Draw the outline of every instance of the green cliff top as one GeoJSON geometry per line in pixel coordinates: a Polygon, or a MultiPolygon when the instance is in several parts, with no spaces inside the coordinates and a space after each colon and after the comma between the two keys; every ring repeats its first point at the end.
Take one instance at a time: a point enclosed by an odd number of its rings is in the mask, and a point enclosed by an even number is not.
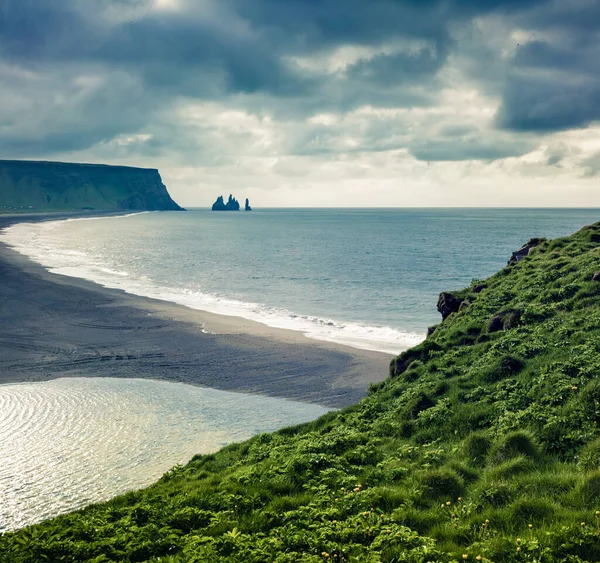
{"type": "Polygon", "coordinates": [[[390,380],[371,388],[369,395],[355,406],[328,415],[312,423],[255,438],[211,455],[198,456],[184,467],[176,467],[152,487],[0,538],[0,551],[10,563],[42,561],[153,561],[186,563],[215,561],[342,562],[511,561],[573,562],[600,560],[600,331],[600,282],[593,279],[600,266],[600,222],[564,239],[542,241],[525,258],[453,295],[465,304],[440,324],[426,341],[392,361],[390,380]]]}

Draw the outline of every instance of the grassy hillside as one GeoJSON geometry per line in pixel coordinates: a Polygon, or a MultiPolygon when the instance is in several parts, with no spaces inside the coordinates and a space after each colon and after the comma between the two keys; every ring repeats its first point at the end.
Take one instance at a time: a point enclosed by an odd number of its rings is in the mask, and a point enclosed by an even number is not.
{"type": "Polygon", "coordinates": [[[486,561],[575,562],[600,560],[600,284],[592,278],[600,268],[600,222],[567,238],[541,242],[526,258],[454,295],[466,303],[437,327],[425,342],[392,361],[390,379],[372,388],[362,403],[306,425],[255,438],[212,455],[195,457],[187,466],[175,468],[152,487],[0,538],[0,559],[11,563],[49,561],[158,561],[171,563],[224,561],[263,562],[367,562],[486,561]]]}
{"type": "Polygon", "coordinates": [[[76,210],[107,210],[120,209],[143,210],[177,210],[181,209],[170,197],[157,170],[117,166],[48,162],[0,160],[0,212],[76,210]]]}

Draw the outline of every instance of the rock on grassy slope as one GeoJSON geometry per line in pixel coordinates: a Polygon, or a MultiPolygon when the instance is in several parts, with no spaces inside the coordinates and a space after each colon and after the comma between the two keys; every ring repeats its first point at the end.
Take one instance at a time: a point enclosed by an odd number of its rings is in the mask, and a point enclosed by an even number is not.
{"type": "Polygon", "coordinates": [[[309,424],[258,437],[210,455],[196,457],[187,466],[175,468],[152,487],[0,538],[0,558],[11,563],[47,561],[159,561],[172,563],[221,561],[268,562],[344,562],[507,561],[572,562],[600,560],[600,284],[592,278],[600,268],[600,223],[564,239],[541,241],[527,256],[489,278],[453,295],[464,304],[438,325],[426,341],[392,361],[389,380],[372,388],[363,402],[309,424]]]}

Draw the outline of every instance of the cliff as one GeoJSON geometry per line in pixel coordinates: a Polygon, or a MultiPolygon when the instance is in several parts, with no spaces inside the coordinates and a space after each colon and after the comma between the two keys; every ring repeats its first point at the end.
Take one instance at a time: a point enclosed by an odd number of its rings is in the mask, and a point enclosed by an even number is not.
{"type": "Polygon", "coordinates": [[[157,170],[118,166],[32,161],[16,161],[0,160],[0,212],[23,209],[31,209],[40,211],[93,209],[101,210],[183,210],[171,198],[157,170]]]}
{"type": "Polygon", "coordinates": [[[599,561],[600,548],[600,222],[569,237],[539,243],[490,278],[441,296],[438,305],[443,320],[424,342],[391,361],[389,380],[371,387],[369,395],[358,404],[310,423],[228,446],[215,454],[196,456],[188,465],[174,468],[152,487],[14,533],[0,535],[0,551],[10,563],[33,563],[43,560],[86,561],[190,561],[311,563],[326,562],[453,562],[457,561],[575,563],[599,561]]]}

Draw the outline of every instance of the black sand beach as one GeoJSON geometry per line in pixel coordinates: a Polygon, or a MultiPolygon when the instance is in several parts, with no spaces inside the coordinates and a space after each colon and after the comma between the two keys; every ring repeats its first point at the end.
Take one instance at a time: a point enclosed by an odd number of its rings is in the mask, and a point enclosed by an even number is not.
{"type": "MultiPolygon", "coordinates": [[[[52,274],[0,242],[0,383],[41,381],[61,377],[133,377],[176,381],[226,390],[262,394],[337,407],[349,406],[365,395],[370,382],[379,382],[387,377],[390,356],[312,340],[296,332],[270,328],[241,318],[221,316],[193,310],[171,303],[130,295],[118,290],[107,289],[88,281],[52,274]]],[[[0,216],[0,229],[19,221],[36,221],[68,217],[74,214],[0,216]]]]}

